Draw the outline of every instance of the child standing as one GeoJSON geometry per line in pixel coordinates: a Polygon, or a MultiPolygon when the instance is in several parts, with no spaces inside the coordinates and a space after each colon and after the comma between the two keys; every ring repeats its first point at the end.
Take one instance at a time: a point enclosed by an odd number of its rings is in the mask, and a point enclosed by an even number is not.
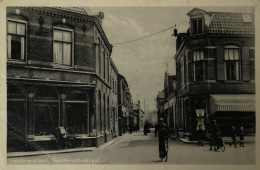
{"type": "Polygon", "coordinates": [[[244,129],[242,124],[240,127],[240,134],[239,132],[240,140],[240,147],[245,147],[244,144],[244,138],[245,134],[244,129]]]}
{"type": "Polygon", "coordinates": [[[236,133],[235,126],[232,126],[231,135],[232,141],[233,142],[229,144],[231,148],[232,144],[234,144],[235,148],[237,147],[236,144],[236,133]]]}

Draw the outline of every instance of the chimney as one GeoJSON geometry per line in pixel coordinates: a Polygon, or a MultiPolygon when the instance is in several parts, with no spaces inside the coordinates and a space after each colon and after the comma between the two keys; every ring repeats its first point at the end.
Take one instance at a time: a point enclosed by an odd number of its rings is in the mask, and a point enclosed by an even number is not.
{"type": "Polygon", "coordinates": [[[98,17],[100,24],[102,24],[102,19],[104,19],[104,13],[103,12],[99,12],[98,17]]]}

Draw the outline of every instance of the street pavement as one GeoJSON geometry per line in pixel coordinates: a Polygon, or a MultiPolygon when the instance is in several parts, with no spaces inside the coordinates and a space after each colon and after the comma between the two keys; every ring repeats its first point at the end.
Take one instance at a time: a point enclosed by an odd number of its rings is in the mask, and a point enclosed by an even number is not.
{"type": "Polygon", "coordinates": [[[121,139],[116,142],[111,143],[109,146],[97,148],[91,151],[87,151],[68,153],[53,154],[25,157],[9,158],[7,159],[9,164],[82,164],[205,164],[228,165],[251,165],[255,164],[255,143],[247,143],[245,147],[240,147],[236,148],[226,145],[226,152],[219,151],[221,152],[210,151],[208,145],[201,147],[194,144],[185,144],[179,141],[169,140],[169,154],[168,162],[161,162],[159,158],[158,149],[158,139],[154,137],[154,134],[149,134],[146,136],[140,133],[135,133],[133,134],[125,134],[121,139]]]}

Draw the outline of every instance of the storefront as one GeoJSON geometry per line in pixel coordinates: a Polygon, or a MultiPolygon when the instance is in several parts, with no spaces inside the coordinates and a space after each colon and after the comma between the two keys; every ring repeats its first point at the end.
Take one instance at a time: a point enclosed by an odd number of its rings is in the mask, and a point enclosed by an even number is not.
{"type": "Polygon", "coordinates": [[[55,134],[57,127],[63,126],[67,130],[77,134],[80,134],[85,137],[88,137],[90,132],[92,132],[94,127],[90,122],[94,122],[94,113],[92,107],[90,112],[90,104],[89,97],[93,92],[94,87],[90,85],[67,83],[60,84],[56,82],[33,81],[29,80],[18,80],[10,79],[7,83],[8,90],[7,91],[7,106],[8,142],[8,151],[24,150],[28,147],[28,143],[43,141],[51,141],[55,140],[55,134]]]}
{"type": "Polygon", "coordinates": [[[230,132],[231,127],[234,126],[238,129],[242,123],[247,134],[255,134],[255,95],[253,94],[214,94],[209,96],[209,116],[210,120],[215,119],[222,130],[222,132],[226,134],[227,136],[227,132],[230,132]]]}

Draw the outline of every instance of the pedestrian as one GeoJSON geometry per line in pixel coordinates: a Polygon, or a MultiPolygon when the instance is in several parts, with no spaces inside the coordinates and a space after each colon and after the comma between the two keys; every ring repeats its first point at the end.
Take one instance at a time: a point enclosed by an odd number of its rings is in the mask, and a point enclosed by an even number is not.
{"type": "Polygon", "coordinates": [[[243,124],[241,124],[239,133],[240,141],[240,147],[245,147],[244,144],[244,138],[245,134],[243,126],[243,124]]]}
{"type": "Polygon", "coordinates": [[[148,125],[149,127],[148,122],[147,120],[144,125],[144,135],[147,135],[148,131],[148,127],[149,129],[148,125]]]}
{"type": "Polygon", "coordinates": [[[230,133],[231,139],[232,137],[232,142],[228,145],[230,145],[230,148],[234,143],[235,149],[237,147],[236,144],[236,131],[235,126],[232,126],[232,128],[230,133]]]}
{"type": "Polygon", "coordinates": [[[204,132],[202,128],[202,125],[199,125],[199,130],[197,131],[198,137],[198,144],[196,145],[200,146],[204,146],[203,142],[202,141],[202,137],[203,139],[204,132]]]}
{"type": "Polygon", "coordinates": [[[213,120],[211,124],[210,125],[211,138],[210,141],[210,150],[212,150],[213,145],[214,147],[214,151],[218,151],[219,147],[217,140],[218,142],[218,138],[221,132],[219,127],[218,126],[216,122],[216,120],[213,120]]]}
{"type": "Polygon", "coordinates": [[[155,136],[156,138],[158,133],[159,145],[159,156],[161,159],[162,162],[164,157],[165,158],[165,162],[167,162],[168,148],[169,129],[167,125],[164,123],[164,119],[162,118],[160,118],[158,124],[156,125],[155,132],[155,136]]]}

